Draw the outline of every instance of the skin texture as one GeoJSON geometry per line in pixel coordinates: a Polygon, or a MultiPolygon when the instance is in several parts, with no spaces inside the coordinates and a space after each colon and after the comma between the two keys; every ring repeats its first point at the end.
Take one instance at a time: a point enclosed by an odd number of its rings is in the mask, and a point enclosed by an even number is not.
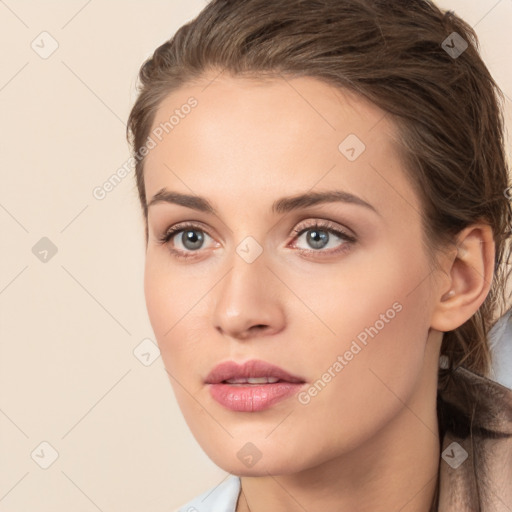
{"type": "Polygon", "coordinates": [[[438,469],[439,443],[435,405],[438,361],[443,331],[456,328],[475,313],[489,291],[494,247],[490,227],[478,223],[463,231],[454,245],[440,255],[440,269],[433,271],[422,240],[421,205],[405,175],[396,148],[394,126],[381,110],[358,96],[311,78],[257,80],[215,74],[173,92],[161,104],[152,127],[164,121],[192,95],[199,103],[148,155],[144,166],[147,202],[162,188],[207,198],[216,210],[216,215],[161,201],[149,207],[149,230],[144,281],[147,311],[178,403],[191,431],[207,455],[224,470],[241,476],[244,495],[238,500],[237,511],[253,511],[429,511],[438,469]],[[353,340],[397,303],[402,307],[306,405],[293,396],[261,412],[231,412],[212,399],[204,379],[217,363],[263,359],[305,379],[306,392],[351,346],[353,340]],[[271,204],[283,196],[342,189],[370,203],[377,212],[356,204],[333,202],[279,214],[272,213],[271,204]],[[181,232],[165,244],[157,242],[169,228],[185,221],[196,223],[205,240],[199,249],[189,248],[181,232]],[[321,234],[330,238],[325,247],[309,243],[315,221],[326,221],[357,239],[351,243],[326,230],[321,234]],[[355,134],[367,148],[352,162],[337,147],[350,134],[355,134]],[[250,264],[235,251],[246,237],[254,237],[263,252],[250,264]],[[256,447],[262,458],[250,468],[236,456],[248,441],[256,447]],[[193,256],[178,260],[171,248],[193,256]],[[297,236],[294,228],[311,229],[297,236]]]}

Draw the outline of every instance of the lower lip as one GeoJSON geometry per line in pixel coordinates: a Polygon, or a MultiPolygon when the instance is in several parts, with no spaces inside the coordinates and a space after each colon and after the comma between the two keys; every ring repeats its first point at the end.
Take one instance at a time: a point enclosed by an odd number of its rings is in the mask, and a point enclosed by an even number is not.
{"type": "Polygon", "coordinates": [[[257,412],[267,409],[278,402],[287,398],[297,393],[304,383],[279,382],[260,385],[236,385],[225,383],[209,384],[211,395],[216,401],[228,409],[239,412],[257,412]]]}

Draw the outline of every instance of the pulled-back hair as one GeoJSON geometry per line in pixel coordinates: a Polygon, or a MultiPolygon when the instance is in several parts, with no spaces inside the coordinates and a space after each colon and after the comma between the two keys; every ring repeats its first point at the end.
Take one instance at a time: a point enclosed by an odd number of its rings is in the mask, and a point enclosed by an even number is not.
{"type": "MultiPolygon", "coordinates": [[[[460,327],[444,334],[441,353],[448,356],[452,368],[460,365],[488,377],[491,361],[487,335],[494,322],[507,308],[506,284],[508,276],[509,240],[512,214],[508,196],[509,179],[504,143],[503,95],[479,55],[479,41],[473,29],[451,11],[443,11],[428,0],[212,0],[197,17],[180,28],[170,40],[158,47],[140,69],[137,99],[129,116],[127,133],[134,155],[146,143],[159,105],[172,91],[201,79],[206,72],[225,73],[242,77],[311,77],[358,93],[386,112],[396,125],[401,157],[406,175],[421,199],[425,246],[430,254],[453,241],[457,233],[474,222],[484,221],[492,227],[496,246],[495,269],[490,291],[480,309],[460,327]]],[[[144,181],[144,158],[137,156],[136,181],[148,238],[147,211],[144,181]]]]}

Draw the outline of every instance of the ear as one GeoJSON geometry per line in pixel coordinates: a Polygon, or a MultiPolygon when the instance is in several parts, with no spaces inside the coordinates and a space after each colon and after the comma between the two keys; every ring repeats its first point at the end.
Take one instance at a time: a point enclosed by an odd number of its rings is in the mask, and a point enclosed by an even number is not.
{"type": "Polygon", "coordinates": [[[438,289],[438,295],[432,316],[431,327],[442,332],[454,330],[470,318],[479,308],[487,296],[491,286],[494,270],[495,246],[491,225],[483,223],[475,223],[463,230],[458,234],[455,244],[455,249],[445,261],[443,267],[448,277],[438,289]]]}

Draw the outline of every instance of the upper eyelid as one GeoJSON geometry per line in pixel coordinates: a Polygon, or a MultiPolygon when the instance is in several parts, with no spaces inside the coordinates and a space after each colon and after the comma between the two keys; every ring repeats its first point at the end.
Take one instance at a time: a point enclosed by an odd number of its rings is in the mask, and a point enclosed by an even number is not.
{"type": "Polygon", "coordinates": [[[342,232],[349,236],[356,237],[355,233],[349,228],[340,223],[325,219],[314,219],[310,224],[306,224],[302,225],[303,220],[297,225],[303,227],[297,227],[292,230],[294,233],[313,228],[318,225],[318,226],[327,231],[333,230],[342,232]]]}

